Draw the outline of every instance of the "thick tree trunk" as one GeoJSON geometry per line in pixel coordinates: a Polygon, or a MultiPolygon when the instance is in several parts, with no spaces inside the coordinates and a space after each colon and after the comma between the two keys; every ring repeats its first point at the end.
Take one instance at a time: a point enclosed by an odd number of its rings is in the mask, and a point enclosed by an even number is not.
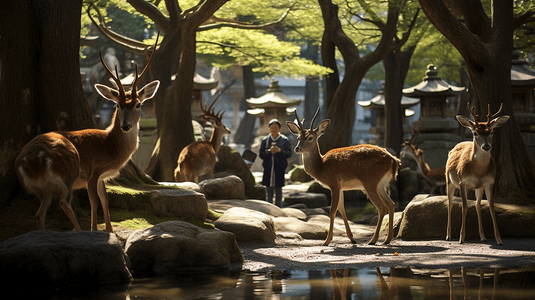
{"type": "Polygon", "coordinates": [[[240,111],[244,111],[244,117],[240,121],[239,125],[236,132],[234,136],[234,142],[238,144],[244,144],[246,149],[250,149],[254,141],[255,135],[254,130],[254,126],[257,118],[247,113],[248,105],[246,101],[247,99],[256,97],[256,89],[254,81],[254,74],[251,66],[243,66],[242,69],[243,84],[244,90],[244,95],[240,102],[240,111]]]}
{"type": "Polygon", "coordinates": [[[91,112],[84,97],[79,70],[79,38],[82,1],[63,0],[59,1],[6,1],[0,11],[0,35],[2,39],[0,46],[0,57],[2,67],[0,81],[0,151],[0,207],[8,205],[12,198],[20,190],[14,168],[14,162],[21,148],[37,134],[57,130],[73,130],[91,127],[96,128],[91,112]]]}
{"type": "Polygon", "coordinates": [[[404,135],[403,126],[403,117],[405,112],[401,105],[402,93],[403,85],[409,69],[411,57],[416,47],[413,46],[404,51],[398,50],[386,54],[383,60],[385,71],[385,116],[386,120],[385,129],[385,147],[393,149],[397,155],[400,153],[404,135]]]}

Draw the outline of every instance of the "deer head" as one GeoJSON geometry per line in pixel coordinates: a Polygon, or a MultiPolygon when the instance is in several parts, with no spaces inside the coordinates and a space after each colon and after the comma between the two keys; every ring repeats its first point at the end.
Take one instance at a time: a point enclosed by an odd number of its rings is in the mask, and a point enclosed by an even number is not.
{"type": "Polygon", "coordinates": [[[203,106],[201,102],[201,110],[204,114],[197,116],[209,122],[214,126],[214,130],[218,130],[223,134],[221,135],[226,135],[230,134],[230,131],[226,125],[222,123],[222,118],[225,112],[220,110],[215,114],[213,107],[216,102],[219,98],[221,94],[221,91],[219,91],[217,96],[213,102],[208,107],[208,99],[203,106]]]}
{"type": "Polygon", "coordinates": [[[471,114],[474,121],[472,121],[468,118],[461,115],[457,115],[456,117],[460,124],[467,128],[471,130],[473,134],[473,139],[474,147],[482,150],[486,152],[490,151],[492,147],[492,143],[493,131],[496,128],[501,126],[507,122],[510,117],[506,115],[497,117],[503,108],[503,102],[500,106],[499,110],[494,114],[491,113],[490,104],[488,106],[487,122],[478,122],[478,116],[475,112],[474,108],[467,103],[467,107],[471,114]]]}
{"type": "Polygon", "coordinates": [[[95,88],[100,95],[106,99],[115,102],[117,107],[116,112],[116,118],[119,118],[120,124],[120,128],[125,132],[129,132],[133,125],[138,123],[141,115],[141,107],[144,101],[152,98],[158,89],[160,83],[157,79],[149,83],[139,90],[137,86],[147,71],[153,59],[159,36],[159,31],[155,45],[152,53],[144,69],[139,75],[137,63],[135,65],[135,79],[129,92],[125,90],[120,80],[117,65],[115,67],[116,77],[103,60],[102,54],[100,54],[100,58],[103,65],[117,85],[117,89],[111,88],[105,85],[99,84],[95,84],[95,88]]]}
{"type": "Polygon", "coordinates": [[[315,129],[312,129],[315,120],[319,112],[319,108],[318,108],[310,124],[310,129],[305,129],[302,123],[305,120],[300,121],[297,114],[297,109],[295,112],[296,119],[292,122],[288,121],[286,123],[289,128],[290,132],[298,137],[298,142],[294,150],[298,154],[304,153],[308,153],[315,150],[310,147],[317,147],[317,139],[325,133],[330,123],[329,119],[322,120],[315,129]]]}

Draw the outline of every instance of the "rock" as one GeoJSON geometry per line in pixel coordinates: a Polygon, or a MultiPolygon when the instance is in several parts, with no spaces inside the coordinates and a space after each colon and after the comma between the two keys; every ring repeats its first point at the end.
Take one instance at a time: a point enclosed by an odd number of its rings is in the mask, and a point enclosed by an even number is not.
{"type": "Polygon", "coordinates": [[[242,207],[261,212],[268,215],[273,216],[287,216],[283,210],[275,205],[272,204],[265,201],[259,200],[209,200],[208,203],[209,207],[216,212],[223,213],[230,209],[234,207],[242,207]]]}
{"type": "Polygon", "coordinates": [[[309,208],[317,208],[327,206],[330,204],[328,199],[325,194],[321,193],[292,193],[284,198],[284,206],[290,206],[301,203],[305,204],[309,208]]]}
{"type": "Polygon", "coordinates": [[[301,220],[306,220],[307,218],[307,216],[302,210],[293,208],[282,208],[282,211],[285,216],[290,217],[294,217],[301,220]]]}
{"type": "Polygon", "coordinates": [[[275,228],[276,232],[292,232],[297,234],[305,239],[324,239],[327,237],[328,227],[326,228],[322,225],[315,224],[312,222],[307,222],[291,217],[276,217],[272,219],[274,220],[275,228]]]}
{"type": "Polygon", "coordinates": [[[174,186],[184,190],[189,190],[194,191],[199,193],[203,193],[203,191],[202,189],[197,183],[193,182],[159,182],[159,184],[167,186],[174,186]]]}
{"type": "Polygon", "coordinates": [[[243,182],[237,175],[231,175],[221,178],[207,179],[199,183],[205,194],[208,199],[245,199],[245,187],[243,182]]]}
{"type": "Polygon", "coordinates": [[[265,199],[263,198],[257,198],[261,192],[256,185],[255,179],[251,171],[249,166],[244,160],[239,152],[223,144],[218,151],[218,160],[215,165],[214,172],[217,177],[232,175],[238,176],[243,182],[246,196],[251,199],[265,199]]]}
{"type": "Polygon", "coordinates": [[[155,213],[160,216],[173,216],[182,217],[186,219],[194,218],[203,221],[206,219],[208,212],[208,205],[205,196],[202,194],[191,190],[175,189],[162,189],[151,192],[151,203],[155,213]]]}
{"type": "Polygon", "coordinates": [[[291,181],[298,182],[308,182],[314,179],[314,178],[309,175],[304,169],[303,165],[294,165],[294,167],[289,173],[289,178],[291,181]]]}
{"type": "Polygon", "coordinates": [[[0,243],[0,268],[5,275],[2,283],[4,287],[9,287],[13,289],[19,288],[24,290],[31,289],[52,289],[65,288],[70,286],[87,285],[114,282],[128,282],[133,279],[129,269],[130,263],[115,235],[111,233],[96,231],[77,231],[60,232],[45,230],[37,230],[15,237],[0,243]]]}
{"type": "Polygon", "coordinates": [[[233,268],[242,263],[243,259],[234,234],[219,230],[201,228],[189,223],[180,221],[168,221],[156,225],[150,228],[138,230],[131,234],[126,243],[125,251],[130,258],[132,271],[136,275],[153,275],[160,276],[189,271],[193,269],[208,270],[223,268],[233,268]]]}
{"type": "Polygon", "coordinates": [[[273,221],[271,217],[261,212],[241,207],[235,207],[226,211],[214,224],[218,229],[234,233],[238,242],[255,242],[271,244],[275,243],[276,236],[273,221]]]}
{"type": "MultiPolygon", "coordinates": [[[[437,196],[426,198],[428,195],[417,195],[409,204],[405,209],[399,230],[398,237],[404,240],[429,239],[445,239],[447,227],[447,196],[437,196]]],[[[495,208],[498,226],[502,237],[535,237],[535,233],[532,229],[535,225],[535,211],[533,206],[528,207],[500,204],[495,204],[495,208]]],[[[468,200],[468,211],[466,219],[466,241],[473,240],[479,240],[479,233],[477,217],[474,200],[468,200]]],[[[459,240],[462,212],[461,199],[458,197],[454,197],[452,213],[452,240],[459,240]]],[[[488,240],[494,239],[494,233],[492,221],[486,200],[482,200],[482,219],[485,235],[488,240]]]]}

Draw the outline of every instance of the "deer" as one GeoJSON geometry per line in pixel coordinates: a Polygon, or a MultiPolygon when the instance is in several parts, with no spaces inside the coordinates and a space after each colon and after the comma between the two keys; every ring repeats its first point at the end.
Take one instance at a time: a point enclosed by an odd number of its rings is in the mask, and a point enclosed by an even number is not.
{"type": "Polygon", "coordinates": [[[197,116],[209,122],[213,125],[213,130],[209,141],[196,141],[188,145],[180,152],[177,163],[177,166],[174,173],[175,182],[182,182],[186,181],[198,183],[200,176],[208,174],[208,178],[213,178],[214,169],[217,159],[217,154],[220,148],[223,137],[230,134],[230,131],[226,125],[222,123],[222,118],[225,112],[220,110],[215,114],[213,107],[221,94],[220,91],[214,101],[208,107],[208,99],[203,107],[201,102],[201,110],[204,114],[197,116]]]}
{"type": "Polygon", "coordinates": [[[332,149],[325,154],[321,154],[318,139],[325,134],[330,123],[330,119],[326,119],[320,122],[316,128],[312,129],[315,120],[319,112],[319,107],[311,121],[309,129],[305,129],[296,112],[294,122],[287,121],[286,123],[291,133],[297,136],[298,141],[294,151],[302,156],[305,171],[324,186],[330,189],[332,198],[329,215],[330,223],[328,234],[322,246],[327,246],[332,241],[334,221],[337,211],[339,211],[343,219],[348,237],[352,243],[356,243],[350,228],[345,211],[343,190],[361,190],[365,192],[372,203],[377,209],[379,217],[374,234],[368,244],[373,245],[377,242],[383,218],[387,213],[389,217],[389,232],[383,244],[389,244],[393,237],[393,221],[395,204],[390,197],[388,191],[390,181],[396,178],[400,164],[400,160],[381,147],[365,144],[332,149]]]}
{"type": "Polygon", "coordinates": [[[430,193],[431,194],[441,186],[446,185],[445,175],[445,166],[440,167],[432,169],[430,167],[425,161],[424,156],[424,151],[417,148],[415,142],[417,135],[415,135],[413,128],[411,137],[409,141],[403,142],[402,146],[404,147],[401,153],[402,157],[406,155],[411,157],[416,161],[418,168],[420,172],[430,183],[432,185],[430,193]]]}
{"type": "Polygon", "coordinates": [[[99,94],[107,100],[115,102],[116,108],[110,125],[105,129],[86,129],[74,131],[58,131],[42,134],[35,137],[24,147],[16,160],[16,170],[27,190],[36,194],[41,199],[41,206],[36,214],[39,229],[44,229],[44,222],[46,211],[52,197],[59,194],[61,198],[61,204],[76,230],[80,230],[70,204],[72,197],[72,190],[87,188],[91,209],[91,231],[97,230],[97,211],[99,199],[103,209],[106,231],[113,232],[110,219],[108,197],[105,186],[106,181],[117,176],[121,168],[126,164],[138,147],[138,135],[142,104],[153,97],[158,89],[160,82],[156,79],[138,90],[137,86],[147,71],[155,52],[156,44],[144,70],[140,74],[136,63],[135,68],[135,79],[129,92],[121,84],[117,67],[115,65],[116,77],[105,63],[101,53],[100,58],[103,65],[117,85],[117,89],[101,84],[94,85],[99,94]]]}
{"type": "Polygon", "coordinates": [[[471,130],[473,136],[473,140],[459,143],[449,152],[445,170],[447,195],[448,201],[448,214],[447,233],[446,240],[451,240],[451,221],[452,203],[455,190],[459,188],[462,201],[462,219],[459,243],[464,243],[465,239],[465,222],[468,209],[467,204],[467,193],[469,189],[475,191],[476,201],[476,209],[478,220],[480,239],[484,242],[486,241],[481,218],[481,201],[485,191],[488,202],[489,209],[493,223],[495,239],[498,245],[502,245],[502,241],[496,221],[492,192],[496,173],[496,166],[491,153],[494,129],[503,125],[508,121],[510,117],[506,115],[498,116],[503,108],[503,102],[495,114],[491,113],[490,103],[488,106],[487,122],[479,122],[473,106],[472,108],[468,102],[468,109],[472,116],[473,122],[467,117],[460,115],[455,116],[461,125],[471,130]]]}

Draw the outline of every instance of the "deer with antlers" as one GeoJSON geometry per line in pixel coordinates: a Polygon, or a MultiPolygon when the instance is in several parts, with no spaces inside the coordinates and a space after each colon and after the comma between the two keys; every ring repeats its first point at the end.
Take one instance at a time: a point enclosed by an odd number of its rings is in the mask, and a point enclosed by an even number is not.
{"type": "Polygon", "coordinates": [[[138,74],[137,63],[135,70],[135,78],[130,91],[126,91],[121,83],[116,65],[116,77],[105,63],[100,54],[101,61],[105,68],[117,85],[117,89],[100,84],[94,84],[97,91],[106,99],[117,103],[110,127],[103,130],[95,129],[87,129],[75,131],[60,131],[47,133],[36,136],[24,147],[16,160],[16,170],[21,181],[28,191],[37,195],[41,201],[41,206],[36,216],[39,229],[44,229],[44,223],[46,212],[53,196],[60,195],[62,207],[77,231],[80,229],[70,204],[72,199],[72,191],[83,188],[87,188],[91,207],[91,230],[97,230],[97,210],[99,199],[103,209],[106,231],[113,232],[109,211],[108,198],[105,186],[105,181],[118,175],[120,170],[127,162],[138,147],[138,140],[139,122],[141,115],[141,107],[144,101],[152,98],[158,89],[160,83],[157,79],[149,83],[139,90],[137,86],[147,71],[155,52],[156,44],[150,58],[142,72],[138,74]]]}
{"type": "Polygon", "coordinates": [[[319,112],[319,107],[310,124],[310,129],[305,129],[295,111],[296,118],[294,122],[286,122],[291,133],[298,137],[298,142],[295,148],[295,152],[302,155],[304,167],[306,172],[331,190],[330,225],[327,238],[322,245],[326,246],[332,241],[334,221],[337,211],[339,211],[343,219],[348,237],[352,243],[356,243],[348,223],[345,211],[343,190],[363,190],[377,209],[379,216],[374,235],[368,244],[375,244],[378,239],[383,218],[387,213],[389,217],[389,228],[388,235],[383,244],[388,244],[393,237],[393,221],[395,205],[388,193],[389,184],[391,180],[396,178],[400,164],[400,160],[382,148],[372,145],[359,145],[332,149],[322,156],[319,147],[318,140],[326,131],[330,123],[329,119],[322,120],[316,128],[312,129],[315,120],[319,112]]]}
{"type": "Polygon", "coordinates": [[[174,173],[175,181],[180,182],[188,181],[198,183],[200,176],[207,174],[209,178],[213,178],[214,169],[217,159],[217,154],[220,148],[223,136],[230,134],[230,131],[226,125],[222,123],[222,119],[224,112],[219,111],[215,114],[213,107],[221,93],[220,93],[207,109],[208,99],[203,107],[201,102],[201,109],[203,114],[199,116],[209,122],[213,125],[213,130],[209,141],[197,141],[190,144],[183,149],[180,154],[177,162],[177,166],[174,173]]]}
{"type": "Polygon", "coordinates": [[[492,196],[492,191],[496,173],[496,167],[490,151],[492,147],[492,139],[494,129],[503,125],[509,120],[509,115],[498,116],[503,107],[503,102],[495,114],[491,113],[490,105],[488,105],[487,122],[479,122],[473,107],[468,104],[468,109],[472,115],[473,121],[466,117],[461,115],[455,116],[461,125],[470,129],[473,135],[473,140],[459,143],[449,152],[446,167],[446,182],[448,202],[448,214],[447,235],[446,240],[451,240],[451,220],[452,202],[455,189],[459,189],[462,201],[462,219],[459,243],[463,243],[465,239],[465,223],[467,211],[467,193],[469,189],[475,190],[476,200],[476,209],[478,220],[479,230],[479,234],[482,241],[486,241],[481,218],[481,201],[485,191],[489,206],[489,209],[493,223],[496,242],[501,245],[502,242],[497,224],[492,196]]]}
{"type": "Polygon", "coordinates": [[[415,133],[413,127],[411,137],[409,141],[405,141],[402,145],[404,147],[400,153],[402,157],[406,155],[414,159],[416,162],[421,174],[428,180],[432,187],[431,187],[430,195],[441,186],[445,186],[446,182],[444,174],[445,174],[445,166],[432,169],[430,167],[426,162],[424,158],[424,151],[417,148],[415,141],[417,136],[415,133]]]}

